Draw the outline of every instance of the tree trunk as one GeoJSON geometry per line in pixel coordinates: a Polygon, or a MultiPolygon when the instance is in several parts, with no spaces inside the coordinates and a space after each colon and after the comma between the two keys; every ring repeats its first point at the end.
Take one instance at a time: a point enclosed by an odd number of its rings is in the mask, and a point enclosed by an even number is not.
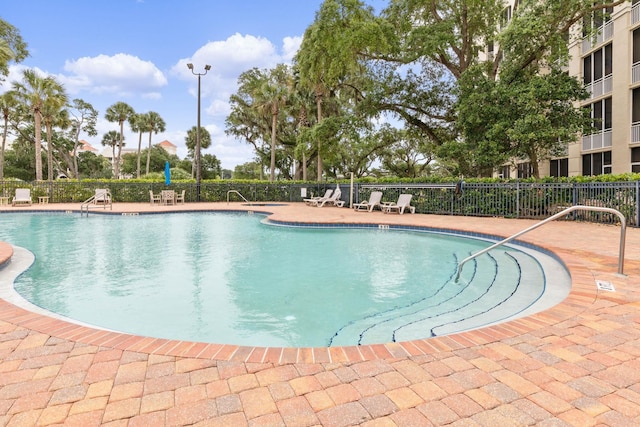
{"type": "Polygon", "coordinates": [[[115,178],[116,176],[116,145],[119,143],[115,142],[112,146],[112,168],[114,176],[115,178]]]}
{"type": "Polygon", "coordinates": [[[142,135],[142,131],[139,131],[139,138],[137,154],[137,178],[140,178],[141,158],[141,147],[142,135]]]}
{"type": "Polygon", "coordinates": [[[42,181],[43,176],[42,173],[41,144],[41,116],[39,110],[34,110],[35,132],[35,155],[36,181],[42,181]]]}
{"type": "Polygon", "coordinates": [[[53,163],[52,140],[52,131],[50,123],[46,123],[47,143],[47,155],[48,177],[48,181],[53,181],[53,163]]]}
{"type": "MultiPolygon", "coordinates": [[[[323,164],[322,160],[321,147],[322,141],[318,139],[317,144],[318,149],[317,154],[317,181],[322,183],[323,164]]],[[[319,125],[322,120],[322,93],[316,93],[317,113],[317,121],[319,125]]]]}
{"type": "Polygon", "coordinates": [[[271,143],[271,147],[270,170],[270,182],[275,181],[275,171],[276,151],[275,153],[276,145],[276,130],[278,114],[277,111],[272,113],[272,122],[271,143]]]}
{"type": "Polygon", "coordinates": [[[4,124],[4,128],[1,148],[0,151],[0,181],[4,179],[4,161],[6,142],[7,135],[8,129],[8,119],[6,115],[5,117],[4,124]]]}
{"type": "Polygon", "coordinates": [[[307,167],[306,152],[307,151],[303,152],[302,167],[302,180],[305,181],[307,180],[307,167]]]}
{"type": "Polygon", "coordinates": [[[118,148],[117,152],[117,156],[114,169],[115,171],[115,178],[118,179],[120,178],[120,161],[124,135],[123,132],[123,121],[121,121],[120,124],[120,136],[119,140],[117,144],[118,148]]]}
{"type": "Polygon", "coordinates": [[[533,150],[529,153],[529,157],[533,170],[533,172],[534,178],[539,179],[540,177],[540,173],[538,159],[537,153],[533,150]]]}
{"type": "Polygon", "coordinates": [[[152,136],[152,131],[149,131],[149,140],[147,157],[146,166],[146,174],[149,174],[150,172],[150,159],[152,136]]]}

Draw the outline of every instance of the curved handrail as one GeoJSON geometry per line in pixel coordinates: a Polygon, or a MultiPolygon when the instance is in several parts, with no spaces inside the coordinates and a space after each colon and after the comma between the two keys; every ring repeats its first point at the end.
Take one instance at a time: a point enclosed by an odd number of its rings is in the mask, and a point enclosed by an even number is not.
{"type": "MultiPolygon", "coordinates": [[[[107,188],[104,193],[100,193],[101,198],[100,200],[104,202],[100,204],[105,210],[108,205],[111,211],[112,209],[112,197],[110,192],[107,188]]],[[[81,204],[81,216],[84,212],[89,213],[89,209],[91,205],[96,203],[96,198],[98,195],[97,193],[86,200],[81,204]]]]}
{"type": "Polygon", "coordinates": [[[618,266],[618,274],[623,274],[624,255],[626,232],[626,219],[622,213],[617,210],[612,208],[589,206],[576,205],[567,208],[556,214],[541,221],[526,229],[521,231],[474,254],[462,260],[458,265],[455,281],[458,281],[464,264],[469,261],[497,247],[505,244],[514,239],[547,223],[564,216],[574,211],[579,210],[596,211],[613,213],[617,215],[621,222],[621,231],[619,255],[618,266]]]}
{"type": "Polygon", "coordinates": [[[227,193],[227,204],[229,204],[229,197],[230,193],[234,193],[240,196],[246,203],[250,203],[241,193],[236,190],[229,190],[227,193]]]}

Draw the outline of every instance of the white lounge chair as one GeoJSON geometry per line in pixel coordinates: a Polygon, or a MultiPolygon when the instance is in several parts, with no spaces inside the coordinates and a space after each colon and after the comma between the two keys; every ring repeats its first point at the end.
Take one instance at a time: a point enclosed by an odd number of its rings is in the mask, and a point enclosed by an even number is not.
{"type": "Polygon", "coordinates": [[[374,191],[369,195],[369,200],[359,203],[353,205],[354,211],[365,211],[372,212],[374,208],[378,207],[382,210],[381,200],[382,196],[382,192],[378,191],[374,191]]]}
{"type": "Polygon", "coordinates": [[[32,202],[30,191],[30,189],[26,188],[17,188],[15,191],[15,195],[12,200],[12,206],[20,205],[31,206],[32,202]]]}
{"type": "Polygon", "coordinates": [[[151,206],[158,205],[159,205],[162,203],[161,198],[161,194],[154,194],[152,190],[149,190],[150,196],[150,202],[151,206]]]}
{"type": "Polygon", "coordinates": [[[312,205],[313,206],[317,205],[317,203],[327,199],[330,198],[332,193],[333,193],[333,189],[328,189],[323,196],[319,196],[305,199],[302,200],[308,205],[312,205]]]}
{"type": "Polygon", "coordinates": [[[111,199],[111,195],[108,189],[96,189],[93,201],[93,204],[98,205],[111,205],[112,201],[111,199]]]}
{"type": "Polygon", "coordinates": [[[325,204],[339,207],[343,207],[344,205],[344,201],[340,200],[341,194],[341,190],[337,186],[333,193],[330,197],[324,200],[318,202],[313,206],[319,207],[323,207],[325,204]]]}
{"type": "Polygon", "coordinates": [[[400,214],[404,214],[405,210],[409,210],[412,214],[415,213],[415,207],[411,206],[410,207],[410,203],[412,198],[412,194],[401,194],[398,199],[398,200],[395,204],[391,203],[383,204],[382,209],[384,213],[390,213],[395,211],[400,214]]]}

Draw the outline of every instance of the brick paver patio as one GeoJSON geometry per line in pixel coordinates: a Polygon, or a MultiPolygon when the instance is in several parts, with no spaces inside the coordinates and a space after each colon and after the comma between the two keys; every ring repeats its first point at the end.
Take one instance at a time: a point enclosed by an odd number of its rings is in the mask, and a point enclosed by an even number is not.
{"type": "MultiPolygon", "coordinates": [[[[0,426],[68,425],[87,426],[191,426],[428,426],[432,425],[497,426],[545,425],[554,426],[640,426],[640,229],[628,228],[624,276],[616,274],[620,226],[557,221],[520,238],[556,252],[570,269],[574,286],[567,300],[543,313],[496,326],[452,336],[383,345],[320,349],[276,349],[158,340],[90,329],[32,313],[0,299],[0,426]],[[616,292],[597,290],[595,280],[611,281],[616,292]]],[[[295,203],[288,206],[249,207],[238,204],[191,204],[169,207],[115,203],[114,212],[132,212],[206,209],[254,209],[272,212],[275,220],[329,223],[410,224],[480,232],[506,237],[535,223],[527,220],[355,212],[346,208],[314,208],[295,203]]],[[[53,210],[80,210],[78,205],[49,204],[30,207],[0,207],[4,211],[53,210]]],[[[9,259],[13,251],[9,245],[0,243],[0,259],[9,259]]]]}

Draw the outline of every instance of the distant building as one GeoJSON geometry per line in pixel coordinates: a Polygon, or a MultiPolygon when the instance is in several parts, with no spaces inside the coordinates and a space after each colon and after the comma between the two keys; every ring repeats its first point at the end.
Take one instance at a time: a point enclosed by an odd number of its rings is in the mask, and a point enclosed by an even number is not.
{"type": "Polygon", "coordinates": [[[158,145],[165,150],[168,154],[172,155],[176,155],[177,153],[177,146],[167,140],[161,141],[158,145]]]}
{"type": "MultiPolygon", "coordinates": [[[[111,162],[113,163],[113,148],[111,147],[105,147],[99,155],[100,155],[106,158],[111,162]]],[[[126,154],[137,154],[137,149],[127,148],[122,147],[121,152],[121,157],[125,155],[126,154]]]]}
{"type": "Polygon", "coordinates": [[[99,150],[94,147],[88,142],[84,140],[79,140],[79,145],[77,149],[77,153],[86,152],[92,152],[97,155],[99,150]]]}

